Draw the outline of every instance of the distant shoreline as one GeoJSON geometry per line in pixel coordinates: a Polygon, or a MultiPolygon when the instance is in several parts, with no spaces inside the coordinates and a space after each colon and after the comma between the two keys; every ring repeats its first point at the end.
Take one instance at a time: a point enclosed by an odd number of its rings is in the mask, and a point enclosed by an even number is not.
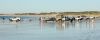
{"type": "Polygon", "coordinates": [[[72,16],[76,15],[75,16],[79,15],[88,16],[100,16],[100,12],[98,11],[87,11],[83,12],[56,12],[44,13],[38,13],[40,14],[34,13],[21,13],[9,14],[0,14],[0,16],[53,16],[60,15],[69,16],[73,15],[72,16]]]}

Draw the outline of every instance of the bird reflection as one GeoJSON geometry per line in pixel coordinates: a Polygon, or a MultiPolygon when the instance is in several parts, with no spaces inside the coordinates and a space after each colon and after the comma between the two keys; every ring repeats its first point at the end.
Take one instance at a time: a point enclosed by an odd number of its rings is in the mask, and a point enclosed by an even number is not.
{"type": "Polygon", "coordinates": [[[93,20],[92,19],[90,23],[91,25],[91,29],[94,29],[95,28],[94,24],[95,26],[95,21],[93,20]]]}
{"type": "Polygon", "coordinates": [[[62,21],[58,21],[60,22],[56,22],[56,29],[62,31],[66,29],[67,28],[69,28],[70,22],[62,21]]]}
{"type": "Polygon", "coordinates": [[[56,24],[56,29],[59,30],[64,30],[65,28],[65,22],[60,21],[56,22],[57,26],[56,24]]]}

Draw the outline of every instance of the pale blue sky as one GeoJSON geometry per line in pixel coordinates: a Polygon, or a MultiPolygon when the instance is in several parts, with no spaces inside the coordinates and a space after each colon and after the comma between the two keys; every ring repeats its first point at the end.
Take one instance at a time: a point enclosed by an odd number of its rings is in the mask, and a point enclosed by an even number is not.
{"type": "Polygon", "coordinates": [[[56,12],[67,11],[100,11],[100,0],[0,0],[0,13],[17,13],[30,12],[53,12],[58,11],[56,12]]]}

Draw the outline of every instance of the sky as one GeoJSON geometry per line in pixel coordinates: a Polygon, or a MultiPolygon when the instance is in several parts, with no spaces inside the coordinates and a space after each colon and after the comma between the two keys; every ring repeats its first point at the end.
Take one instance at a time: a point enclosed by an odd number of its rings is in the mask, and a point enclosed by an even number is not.
{"type": "Polygon", "coordinates": [[[100,7],[99,3],[100,5],[100,0],[0,0],[0,13],[32,13],[36,12],[34,13],[45,12],[58,12],[71,11],[100,11],[100,7]]]}

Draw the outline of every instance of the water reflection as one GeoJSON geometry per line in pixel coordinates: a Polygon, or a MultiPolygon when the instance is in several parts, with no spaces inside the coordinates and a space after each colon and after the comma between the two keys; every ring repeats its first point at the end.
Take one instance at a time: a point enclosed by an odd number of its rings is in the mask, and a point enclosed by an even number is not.
{"type": "Polygon", "coordinates": [[[95,28],[95,20],[91,20],[90,24],[90,28],[93,29],[95,28]]]}
{"type": "Polygon", "coordinates": [[[52,26],[53,27],[57,29],[55,30],[61,30],[59,31],[63,30],[61,31],[66,30],[70,28],[75,28],[79,29],[85,27],[93,29],[95,28],[95,20],[90,20],[76,21],[72,22],[68,21],[57,21],[59,22],[51,21],[50,22],[44,21],[40,21],[38,17],[37,19],[35,18],[27,18],[29,19],[25,18],[27,19],[24,18],[24,19],[18,22],[15,21],[11,22],[7,20],[2,20],[1,19],[0,24],[14,24],[14,25],[18,24],[16,25],[21,24],[30,24],[35,25],[37,22],[37,25],[39,25],[42,31],[43,28],[52,26]]]}
{"type": "Polygon", "coordinates": [[[76,21],[72,22],[66,21],[57,21],[59,22],[53,21],[46,21],[48,22],[44,21],[40,21],[39,18],[35,17],[34,18],[33,17],[29,18],[22,18],[24,19],[18,22],[15,21],[11,22],[7,20],[0,20],[0,39],[4,39],[8,40],[9,39],[10,40],[11,39],[16,40],[20,39],[19,40],[25,39],[24,40],[28,39],[33,40],[37,39],[40,40],[45,40],[46,38],[46,40],[50,39],[55,40],[59,39],[60,40],[64,39],[67,40],[65,39],[72,40],[83,40],[94,39],[98,37],[99,38],[98,36],[100,36],[100,31],[99,33],[100,29],[99,24],[100,20],[96,21],[96,19],[92,20],[88,20],[76,21]],[[8,39],[6,39],[7,37],[8,39]]]}
{"type": "MultiPolygon", "coordinates": [[[[80,30],[81,28],[85,28],[94,29],[95,25],[94,27],[95,23],[95,20],[83,21],[85,20],[81,21],[74,21],[76,22],[63,21],[54,22],[55,24],[56,30],[62,31],[66,30],[70,28],[74,28],[80,30]]],[[[51,22],[48,22],[42,21],[40,22],[41,26],[40,24],[41,28],[45,27],[45,26],[47,27],[52,24],[47,24],[51,22]],[[46,26],[46,25],[47,25],[48,26],[46,26]]]]}
{"type": "Polygon", "coordinates": [[[65,22],[59,21],[60,22],[56,22],[56,29],[59,30],[64,30],[66,25],[65,26],[65,22]]]}

